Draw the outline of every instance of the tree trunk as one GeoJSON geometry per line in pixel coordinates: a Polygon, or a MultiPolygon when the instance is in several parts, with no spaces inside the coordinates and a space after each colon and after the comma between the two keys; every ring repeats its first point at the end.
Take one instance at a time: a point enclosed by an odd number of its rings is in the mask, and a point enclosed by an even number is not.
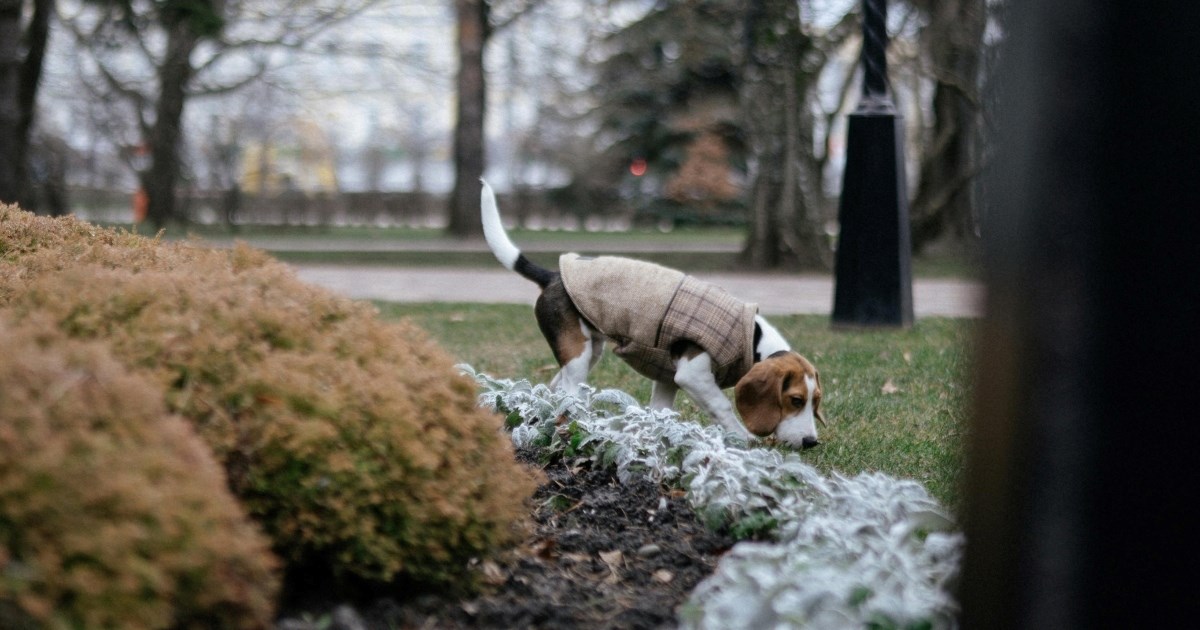
{"type": "Polygon", "coordinates": [[[976,145],[979,126],[980,106],[978,78],[983,33],[987,18],[985,0],[956,0],[933,3],[930,9],[930,23],[923,36],[933,68],[935,79],[933,106],[934,127],[931,142],[922,159],[917,193],[911,205],[913,247],[916,252],[941,237],[962,241],[975,238],[977,222],[973,212],[971,184],[979,170],[976,145]]]}
{"type": "Polygon", "coordinates": [[[454,152],[455,184],[449,200],[449,234],[459,237],[474,237],[482,234],[482,225],[479,210],[479,180],[483,174],[485,162],[485,144],[484,125],[486,109],[486,87],[483,60],[484,49],[489,34],[488,17],[488,3],[484,0],[456,0],[459,57],[460,63],[457,81],[457,119],[454,135],[454,152]]]}
{"type": "Polygon", "coordinates": [[[797,3],[785,0],[754,0],[748,7],[745,28],[745,54],[741,103],[749,150],[750,208],[750,233],[742,255],[747,265],[755,268],[802,267],[827,268],[830,263],[829,248],[822,237],[819,180],[812,151],[813,119],[807,100],[815,78],[802,68],[803,56],[813,44],[800,28],[797,3]]]}
{"type": "Polygon", "coordinates": [[[194,71],[189,59],[199,40],[198,36],[186,21],[181,20],[169,26],[167,51],[159,71],[160,94],[156,104],[155,120],[148,134],[148,142],[151,153],[151,166],[141,179],[149,200],[147,218],[157,230],[176,218],[176,189],[181,172],[182,119],[186,98],[186,89],[194,71]]]}
{"type": "Polygon", "coordinates": [[[36,96],[42,73],[44,56],[49,30],[49,19],[54,10],[53,0],[34,0],[31,20],[25,32],[21,32],[22,0],[0,0],[0,201],[17,203],[29,210],[36,210],[36,199],[28,170],[29,148],[36,106],[36,96]]]}
{"type": "Polygon", "coordinates": [[[23,154],[20,149],[19,129],[21,120],[19,79],[21,64],[20,38],[22,0],[0,0],[0,203],[15,203],[23,199],[22,189],[24,177],[23,154]]]}
{"type": "Polygon", "coordinates": [[[65,211],[65,202],[62,189],[58,191],[58,203],[54,202],[56,183],[48,180],[42,184],[46,187],[47,204],[39,204],[38,198],[28,174],[30,146],[35,121],[37,96],[43,69],[45,52],[48,40],[50,16],[54,13],[54,0],[34,0],[34,10],[23,41],[26,49],[26,54],[21,66],[19,85],[19,104],[20,116],[17,133],[18,155],[23,197],[20,203],[29,210],[58,215],[65,211]]]}

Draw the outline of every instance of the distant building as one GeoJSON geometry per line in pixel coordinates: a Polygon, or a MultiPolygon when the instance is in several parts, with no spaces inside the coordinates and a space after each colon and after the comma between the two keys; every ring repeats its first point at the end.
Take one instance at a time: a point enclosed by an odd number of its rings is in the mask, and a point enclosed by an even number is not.
{"type": "Polygon", "coordinates": [[[287,192],[318,193],[333,193],[339,190],[336,165],[336,153],[332,143],[323,129],[314,120],[294,119],[291,123],[282,127],[285,131],[265,141],[254,142],[247,145],[242,161],[242,170],[239,181],[242,191],[248,194],[276,195],[287,192]]]}

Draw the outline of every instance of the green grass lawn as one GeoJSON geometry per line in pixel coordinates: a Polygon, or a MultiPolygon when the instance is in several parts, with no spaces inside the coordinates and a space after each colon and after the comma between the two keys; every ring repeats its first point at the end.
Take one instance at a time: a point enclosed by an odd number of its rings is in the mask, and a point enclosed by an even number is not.
{"type": "MultiPolygon", "coordinates": [[[[911,330],[851,332],[831,330],[827,316],[792,316],[770,318],[797,350],[811,359],[821,372],[824,389],[824,411],[831,425],[821,431],[822,446],[802,453],[805,460],[825,472],[851,475],[868,470],[921,481],[944,505],[957,513],[960,503],[958,483],[962,462],[961,444],[966,425],[967,385],[971,320],[924,318],[911,330]]],[[[493,376],[548,382],[556,370],[550,351],[539,333],[530,306],[455,304],[380,304],[386,317],[408,317],[421,326],[457,359],[493,376]]],[[[591,374],[590,383],[600,388],[615,387],[629,392],[643,402],[649,399],[650,383],[616,358],[608,355],[591,374]]],[[[677,405],[684,417],[708,421],[682,393],[677,405]]]]}

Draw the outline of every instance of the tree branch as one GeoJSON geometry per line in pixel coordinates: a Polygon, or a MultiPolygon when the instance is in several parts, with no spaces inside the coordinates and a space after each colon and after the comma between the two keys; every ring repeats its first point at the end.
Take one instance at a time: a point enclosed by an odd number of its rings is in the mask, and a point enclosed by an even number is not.
{"type": "Polygon", "coordinates": [[[523,4],[513,13],[500,20],[491,22],[489,35],[506,29],[522,17],[527,14],[540,7],[546,0],[524,0],[523,4]]]}
{"type": "MultiPolygon", "coordinates": [[[[376,4],[377,0],[359,0],[355,2],[346,2],[321,12],[305,20],[287,20],[281,23],[269,19],[262,22],[278,24],[278,31],[269,37],[252,37],[231,39],[222,33],[215,41],[213,53],[196,67],[196,76],[201,77],[229,55],[259,49],[281,49],[302,50],[308,47],[318,36],[339,25],[360,15],[376,4]]],[[[231,92],[260,78],[269,70],[269,63],[264,59],[258,59],[254,70],[242,77],[222,84],[209,84],[190,91],[191,95],[208,95],[231,92]]],[[[285,11],[283,15],[301,15],[299,11],[285,11]]],[[[291,6],[301,6],[302,2],[296,1],[291,6]]]]}
{"type": "Polygon", "coordinates": [[[268,63],[264,60],[260,60],[256,65],[256,69],[240,79],[224,84],[205,84],[197,80],[198,85],[194,88],[189,88],[187,92],[189,97],[196,96],[214,96],[233,92],[262,79],[268,69],[268,63]]]}

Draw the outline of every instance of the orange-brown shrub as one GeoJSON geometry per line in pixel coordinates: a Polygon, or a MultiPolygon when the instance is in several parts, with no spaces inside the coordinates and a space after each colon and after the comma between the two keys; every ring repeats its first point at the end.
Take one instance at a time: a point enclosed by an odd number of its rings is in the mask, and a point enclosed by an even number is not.
{"type": "Polygon", "coordinates": [[[246,246],[218,252],[187,244],[171,244],[101,229],[71,219],[45,220],[10,208],[0,211],[0,306],[22,319],[47,318],[72,337],[105,340],[126,366],[154,376],[170,409],[189,419],[226,468],[231,486],[289,561],[324,563],[336,573],[386,581],[402,573],[420,580],[445,580],[457,577],[468,560],[512,540],[536,482],[534,474],[516,462],[497,416],[477,409],[474,383],[456,372],[449,357],[412,324],[383,322],[373,307],[343,299],[298,281],[285,266],[246,246]]]}
{"type": "Polygon", "coordinates": [[[179,627],[265,628],[271,624],[278,583],[268,540],[258,531],[226,488],[225,475],[209,450],[184,420],[166,413],[158,387],[144,377],[129,374],[101,344],[63,339],[62,333],[34,324],[13,328],[0,317],[0,512],[0,627],[156,628],[179,627]]]}

